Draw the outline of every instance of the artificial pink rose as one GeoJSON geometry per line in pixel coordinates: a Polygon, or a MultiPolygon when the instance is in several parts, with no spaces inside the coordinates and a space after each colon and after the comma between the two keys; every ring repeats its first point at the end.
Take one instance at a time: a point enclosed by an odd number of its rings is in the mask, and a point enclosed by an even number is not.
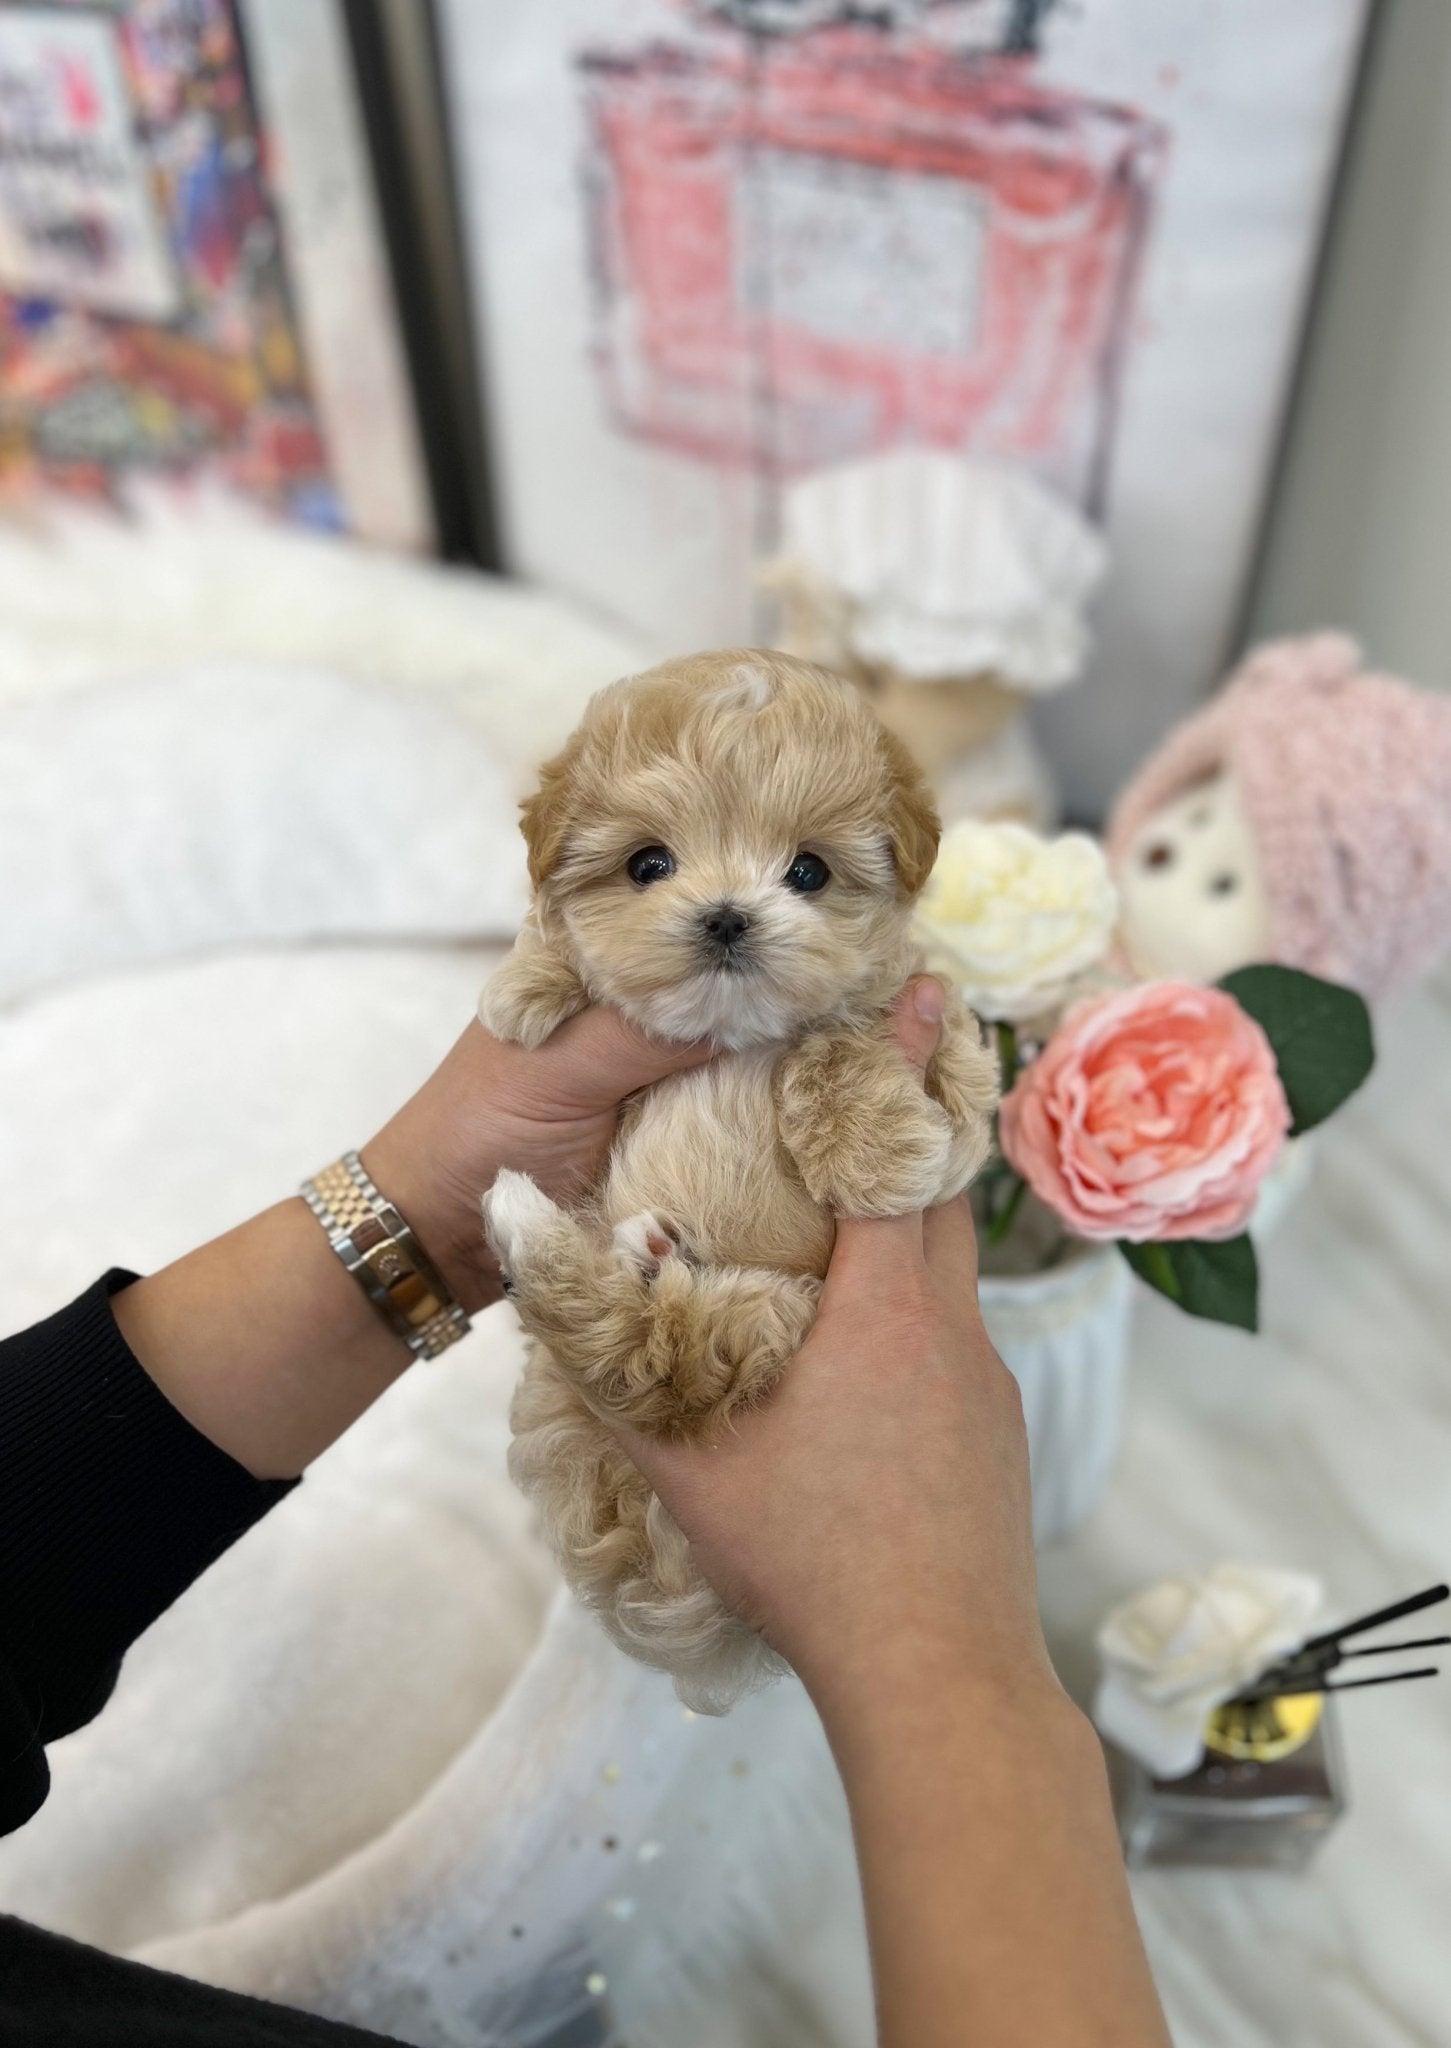
{"type": "Polygon", "coordinates": [[[1025,1069],[1001,1105],[1001,1143],[1009,1162],[1074,1233],[1093,1240],[1221,1239],[1237,1235],[1250,1215],[1261,1181],[1283,1147],[1292,1117],[1265,1031],[1228,995],[1217,988],[1158,981],[1083,1001],[1068,1012],[1039,1058],[1025,1069]]]}

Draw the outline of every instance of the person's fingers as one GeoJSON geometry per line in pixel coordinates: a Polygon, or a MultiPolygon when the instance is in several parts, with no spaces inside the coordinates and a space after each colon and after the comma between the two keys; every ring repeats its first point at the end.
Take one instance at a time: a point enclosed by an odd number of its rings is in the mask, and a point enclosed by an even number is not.
{"type": "Polygon", "coordinates": [[[835,1242],[825,1284],[823,1304],[838,1303],[846,1295],[877,1295],[905,1271],[921,1272],[923,1265],[923,1219],[920,1211],[894,1217],[865,1219],[838,1219],[835,1242]]]}
{"type": "Polygon", "coordinates": [[[965,1193],[926,1212],[923,1221],[923,1252],[928,1270],[940,1284],[974,1290],[978,1279],[978,1247],[975,1227],[968,1198],[965,1193]]]}
{"type": "Polygon", "coordinates": [[[676,1072],[705,1064],[719,1049],[709,1040],[679,1043],[653,1038],[611,1007],[595,1006],[559,1027],[542,1049],[552,1065],[551,1081],[573,1108],[608,1108],[638,1090],[676,1072]]]}
{"type": "Polygon", "coordinates": [[[906,985],[895,1006],[894,1025],[898,1043],[910,1063],[923,1075],[939,1043],[941,1022],[945,1005],[945,992],[941,982],[929,975],[915,978],[906,985]]]}

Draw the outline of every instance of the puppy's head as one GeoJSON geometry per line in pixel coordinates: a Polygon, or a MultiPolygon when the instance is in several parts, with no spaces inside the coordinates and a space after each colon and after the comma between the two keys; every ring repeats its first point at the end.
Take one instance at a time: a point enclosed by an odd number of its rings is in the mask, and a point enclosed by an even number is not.
{"type": "Polygon", "coordinates": [[[566,749],[543,770],[540,789],[524,806],[524,824],[541,931],[565,952],[593,998],[613,1004],[655,1034],[678,1039],[711,1036],[731,1048],[787,1037],[804,1024],[888,996],[907,970],[909,910],[935,859],[940,826],[922,777],[858,692],[826,671],[773,652],[734,651],[691,657],[616,684],[595,697],[566,749]]]}

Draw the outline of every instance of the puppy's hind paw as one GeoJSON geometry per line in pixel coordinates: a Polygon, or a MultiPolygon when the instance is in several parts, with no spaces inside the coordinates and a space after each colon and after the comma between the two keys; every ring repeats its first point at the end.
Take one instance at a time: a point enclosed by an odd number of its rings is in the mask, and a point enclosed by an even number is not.
{"type": "Polygon", "coordinates": [[[510,1292],[529,1262],[531,1253],[542,1253],[563,1214],[526,1174],[503,1168],[482,1200],[486,1239],[498,1263],[506,1292],[510,1292]]]}
{"type": "Polygon", "coordinates": [[[648,1281],[655,1278],[664,1262],[679,1252],[679,1230],[671,1220],[647,1209],[615,1225],[612,1243],[617,1257],[648,1281]]]}

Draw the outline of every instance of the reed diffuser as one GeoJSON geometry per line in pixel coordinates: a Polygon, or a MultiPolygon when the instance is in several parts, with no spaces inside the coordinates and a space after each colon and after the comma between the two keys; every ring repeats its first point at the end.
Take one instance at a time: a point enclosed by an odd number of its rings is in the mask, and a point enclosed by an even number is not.
{"type": "Polygon", "coordinates": [[[1321,1600],[1318,1582],[1304,1575],[1225,1565],[1200,1577],[1161,1582],[1110,1614],[1099,1635],[1104,1670],[1093,1714],[1110,1747],[1120,1828],[1129,1865],[1210,1865],[1291,1870],[1305,1867],[1346,1808],[1345,1772],[1334,1695],[1438,1676],[1439,1666],[1423,1663],[1361,1671],[1360,1662],[1446,1646],[1451,1636],[1435,1635],[1362,1645],[1358,1638],[1445,1601],[1451,1590],[1443,1583],[1317,1634],[1301,1634],[1321,1600]]]}

